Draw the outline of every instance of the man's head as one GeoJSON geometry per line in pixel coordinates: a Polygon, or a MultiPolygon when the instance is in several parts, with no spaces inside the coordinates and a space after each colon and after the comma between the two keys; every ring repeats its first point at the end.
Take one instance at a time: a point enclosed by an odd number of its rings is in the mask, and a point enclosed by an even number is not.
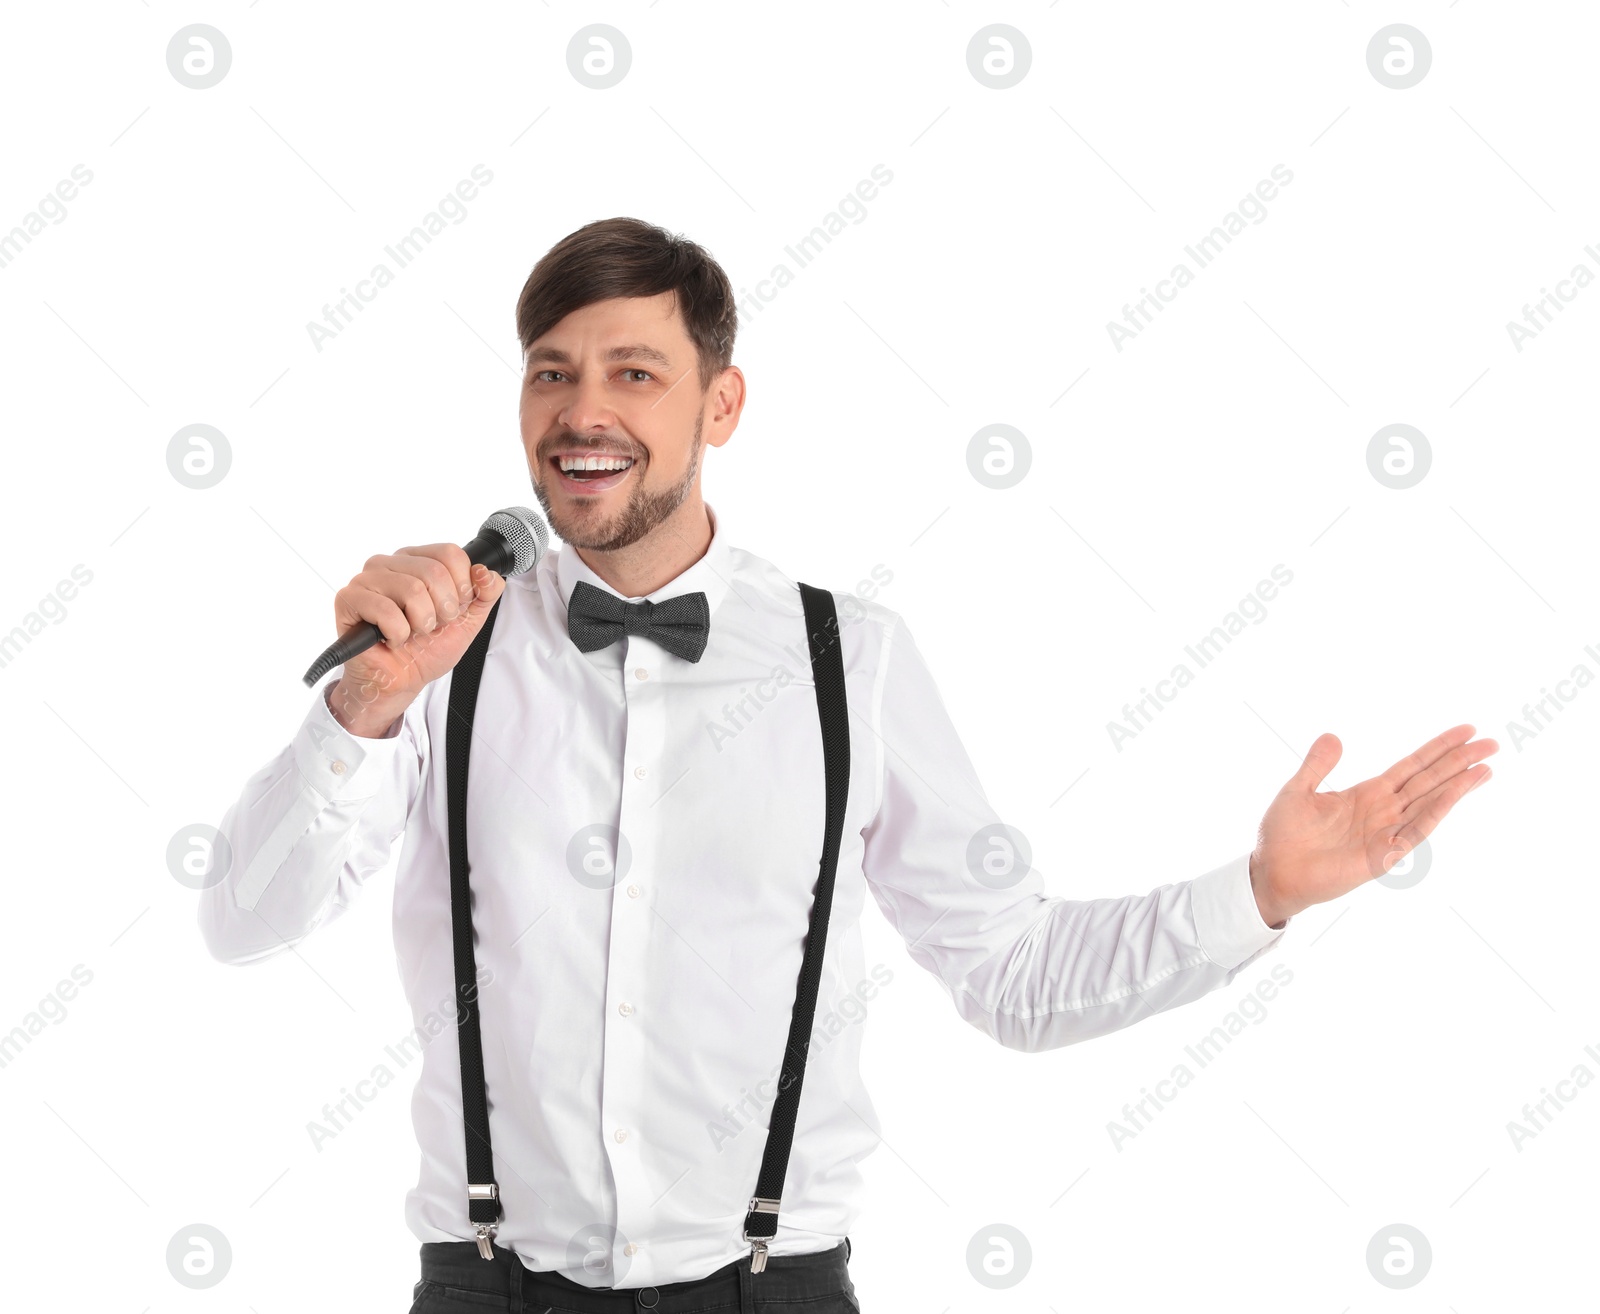
{"type": "Polygon", "coordinates": [[[592,222],[561,240],[536,264],[519,298],[516,315],[524,367],[519,413],[522,438],[536,495],[557,536],[575,547],[606,552],[628,547],[665,525],[668,532],[703,514],[699,478],[701,443],[720,447],[733,434],[744,400],[743,374],[730,363],[738,320],[730,282],[722,269],[700,246],[633,218],[592,222]],[[587,457],[588,474],[561,470],[587,457]]]}

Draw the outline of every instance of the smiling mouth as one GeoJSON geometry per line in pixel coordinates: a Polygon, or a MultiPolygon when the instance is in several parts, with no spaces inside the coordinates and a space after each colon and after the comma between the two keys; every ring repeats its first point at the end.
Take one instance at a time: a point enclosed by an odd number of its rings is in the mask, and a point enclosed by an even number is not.
{"type": "Polygon", "coordinates": [[[568,492],[594,494],[614,488],[626,479],[635,463],[632,458],[590,453],[572,453],[553,456],[549,459],[550,466],[556,474],[561,487],[568,492]]]}

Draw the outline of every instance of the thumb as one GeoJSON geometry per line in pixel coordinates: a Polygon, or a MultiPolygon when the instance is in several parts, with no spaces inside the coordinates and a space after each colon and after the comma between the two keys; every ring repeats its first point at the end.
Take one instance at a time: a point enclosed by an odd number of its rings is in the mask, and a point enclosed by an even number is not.
{"type": "Polygon", "coordinates": [[[473,599],[466,609],[466,616],[476,624],[480,623],[500,597],[506,584],[505,577],[481,564],[475,564],[471,570],[471,577],[475,592],[473,599]]]}
{"type": "Polygon", "coordinates": [[[501,596],[506,582],[504,577],[480,564],[474,564],[471,569],[470,577],[474,588],[473,598],[452,622],[436,631],[434,636],[447,638],[449,646],[445,651],[453,655],[447,659],[453,664],[478,635],[486,623],[489,614],[501,596]]]}
{"type": "Polygon", "coordinates": [[[1307,753],[1301,766],[1289,782],[1289,786],[1309,791],[1315,791],[1342,756],[1342,745],[1337,736],[1325,732],[1316,739],[1307,753]]]}

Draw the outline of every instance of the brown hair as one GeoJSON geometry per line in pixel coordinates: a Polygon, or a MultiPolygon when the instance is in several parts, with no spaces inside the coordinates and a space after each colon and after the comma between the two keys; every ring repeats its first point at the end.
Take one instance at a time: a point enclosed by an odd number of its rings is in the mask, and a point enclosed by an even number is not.
{"type": "Polygon", "coordinates": [[[738,317],[730,281],[721,266],[700,245],[635,218],[619,217],[591,222],[561,239],[534,266],[517,301],[516,315],[517,332],[524,356],[534,342],[568,314],[598,301],[622,297],[648,297],[671,291],[697,354],[701,393],[705,392],[717,376],[731,364],[738,317]]]}

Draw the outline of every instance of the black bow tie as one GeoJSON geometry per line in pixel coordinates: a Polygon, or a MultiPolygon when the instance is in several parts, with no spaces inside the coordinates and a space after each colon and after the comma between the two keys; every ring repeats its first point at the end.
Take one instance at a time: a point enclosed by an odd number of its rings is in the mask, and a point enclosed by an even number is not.
{"type": "Polygon", "coordinates": [[[705,592],[686,593],[656,603],[649,601],[630,602],[581,580],[576,583],[568,604],[568,631],[578,650],[586,652],[603,648],[626,634],[644,635],[675,655],[697,663],[707,645],[709,626],[709,609],[705,592]]]}

